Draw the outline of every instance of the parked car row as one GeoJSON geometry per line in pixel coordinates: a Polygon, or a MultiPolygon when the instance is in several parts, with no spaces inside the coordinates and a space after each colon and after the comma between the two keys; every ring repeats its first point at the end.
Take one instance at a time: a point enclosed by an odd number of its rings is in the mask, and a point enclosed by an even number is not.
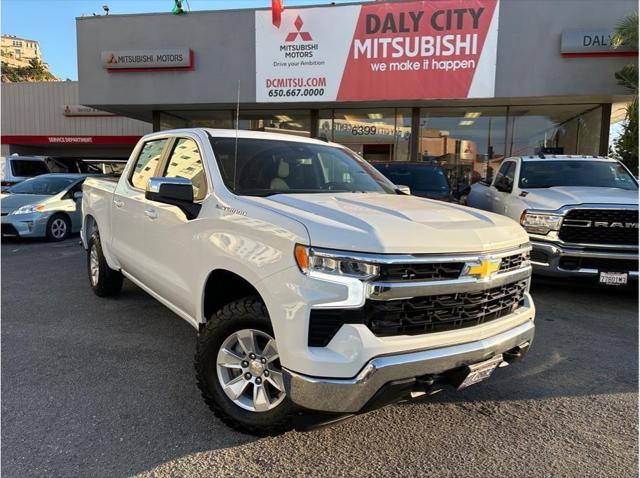
{"type": "MultiPolygon", "coordinates": [[[[371,162],[373,166],[400,189],[416,196],[448,202],[460,202],[472,207],[505,215],[520,223],[529,234],[533,248],[530,259],[536,274],[560,277],[577,276],[596,277],[601,284],[621,285],[638,278],[638,182],[621,163],[611,158],[579,156],[539,156],[508,158],[501,164],[495,177],[490,182],[479,182],[467,188],[452,188],[443,167],[434,162],[371,162]]],[[[62,176],[47,174],[51,163],[40,157],[2,157],[3,182],[2,211],[2,234],[24,237],[44,237],[55,241],[65,239],[70,233],[78,231],[81,218],[79,207],[82,183],[88,174],[62,176]],[[22,185],[18,183],[37,176],[22,185]]],[[[122,161],[97,159],[76,162],[74,167],[88,173],[119,176],[127,163],[122,161]]]]}
{"type": "Polygon", "coordinates": [[[86,252],[90,288],[100,297],[119,295],[125,277],[152,295],[198,330],[195,366],[202,397],[217,417],[238,430],[259,435],[279,433],[314,416],[333,421],[392,403],[438,392],[445,387],[463,388],[490,377],[497,369],[521,360],[533,341],[535,306],[529,292],[532,270],[555,275],[596,275],[602,284],[622,285],[637,277],[638,231],[637,181],[615,159],[566,156],[506,158],[493,181],[466,189],[452,188],[442,167],[431,163],[368,163],[344,146],[278,134],[196,128],[153,133],[141,139],[117,180],[102,174],[44,174],[12,186],[2,197],[2,232],[26,237],[37,235],[60,241],[78,229],[86,252]],[[471,208],[457,204],[465,194],[471,208]]]}

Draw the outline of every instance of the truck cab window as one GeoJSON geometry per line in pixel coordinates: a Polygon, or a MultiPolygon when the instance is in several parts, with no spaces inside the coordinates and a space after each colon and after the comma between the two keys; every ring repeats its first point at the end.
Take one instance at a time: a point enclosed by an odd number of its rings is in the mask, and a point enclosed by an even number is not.
{"type": "Polygon", "coordinates": [[[170,157],[167,163],[166,169],[163,175],[165,177],[191,179],[193,186],[193,196],[196,201],[204,199],[207,192],[207,183],[201,156],[199,150],[195,141],[187,138],[181,138],[176,142],[170,157]]]}
{"type": "Polygon", "coordinates": [[[136,161],[130,180],[132,185],[136,188],[145,190],[149,179],[154,176],[165,146],[168,139],[161,139],[146,142],[143,147],[136,161]]]}

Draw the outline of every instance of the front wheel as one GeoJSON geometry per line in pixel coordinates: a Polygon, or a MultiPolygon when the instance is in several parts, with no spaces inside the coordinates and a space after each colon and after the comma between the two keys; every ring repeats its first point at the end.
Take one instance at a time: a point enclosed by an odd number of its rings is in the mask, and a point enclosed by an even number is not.
{"type": "Polygon", "coordinates": [[[69,219],[66,215],[62,214],[54,214],[47,223],[46,228],[46,236],[49,241],[55,242],[59,242],[64,240],[70,235],[71,229],[71,223],[69,219]]]}
{"type": "Polygon", "coordinates": [[[195,360],[196,375],[204,400],[217,417],[230,427],[246,433],[262,436],[279,434],[291,428],[295,407],[286,395],[277,346],[267,312],[263,303],[258,298],[246,298],[228,304],[213,316],[199,335],[195,360]]]}

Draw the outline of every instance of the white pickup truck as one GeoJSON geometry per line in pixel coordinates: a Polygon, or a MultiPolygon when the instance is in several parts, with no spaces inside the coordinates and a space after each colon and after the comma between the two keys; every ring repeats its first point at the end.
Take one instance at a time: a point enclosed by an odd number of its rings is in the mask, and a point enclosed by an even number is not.
{"type": "Polygon", "coordinates": [[[505,158],[491,184],[477,183],[473,185],[467,199],[467,205],[505,215],[519,221],[529,234],[532,245],[531,261],[535,273],[554,277],[592,277],[602,284],[623,285],[638,278],[638,182],[618,160],[604,157],[558,155],[505,158]]]}
{"type": "Polygon", "coordinates": [[[198,332],[195,368],[203,398],[219,419],[236,429],[259,435],[279,433],[295,425],[297,419],[311,415],[337,418],[368,411],[398,400],[436,392],[444,386],[464,387],[488,377],[495,369],[522,358],[533,340],[535,308],[529,294],[530,272],[528,236],[516,222],[502,216],[404,194],[365,161],[346,148],[314,140],[270,133],[203,129],[186,129],[149,134],[140,140],[118,182],[90,177],[84,184],[82,241],[87,251],[90,285],[98,296],[118,295],[125,276],[193,326],[198,332]]]}

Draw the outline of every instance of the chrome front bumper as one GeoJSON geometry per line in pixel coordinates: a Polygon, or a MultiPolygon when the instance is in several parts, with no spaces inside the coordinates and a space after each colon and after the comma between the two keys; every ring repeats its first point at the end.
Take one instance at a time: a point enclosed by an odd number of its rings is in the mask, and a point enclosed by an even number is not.
{"type": "MultiPolygon", "coordinates": [[[[531,244],[533,248],[531,263],[535,274],[553,277],[594,277],[598,275],[600,271],[594,268],[564,269],[561,265],[561,259],[566,258],[590,258],[616,260],[631,260],[638,261],[638,250],[628,250],[611,251],[593,250],[586,248],[577,249],[573,248],[566,248],[556,244],[532,241],[531,244]]],[[[628,271],[631,278],[638,279],[638,271],[628,271]]]]}
{"type": "Polygon", "coordinates": [[[488,338],[462,344],[408,353],[377,357],[369,361],[356,377],[348,379],[337,379],[313,377],[297,373],[284,368],[284,381],[287,393],[293,402],[308,409],[326,412],[347,413],[356,413],[362,410],[381,388],[392,381],[420,377],[433,374],[439,374],[485,360],[515,348],[532,342],[534,334],[534,323],[532,318],[513,328],[488,338]]]}

